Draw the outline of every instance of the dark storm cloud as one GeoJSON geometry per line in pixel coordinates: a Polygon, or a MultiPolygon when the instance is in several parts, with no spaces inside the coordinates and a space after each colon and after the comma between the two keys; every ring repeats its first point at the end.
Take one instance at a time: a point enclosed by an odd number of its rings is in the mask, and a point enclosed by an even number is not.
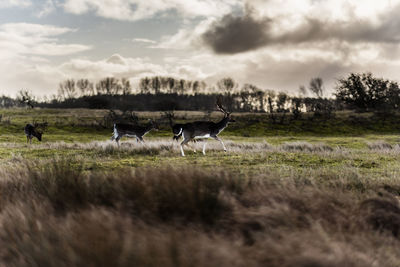
{"type": "Polygon", "coordinates": [[[269,18],[265,18],[261,20],[255,19],[250,12],[242,17],[228,15],[212,25],[202,36],[203,42],[217,54],[234,54],[254,50],[264,46],[280,44],[287,45],[298,44],[308,42],[320,42],[330,40],[338,40],[353,43],[359,42],[380,43],[396,43],[400,42],[400,19],[397,15],[400,10],[399,6],[381,18],[378,25],[374,24],[367,20],[353,19],[340,23],[334,23],[331,21],[324,21],[320,19],[303,17],[303,22],[294,30],[278,29],[273,29],[280,34],[272,34],[272,27],[276,27],[273,20],[269,18]]]}
{"type": "Polygon", "coordinates": [[[258,20],[254,19],[250,14],[240,17],[229,15],[224,16],[220,21],[213,24],[202,36],[203,41],[212,48],[215,53],[222,54],[233,54],[253,50],[265,45],[268,41],[267,29],[269,28],[270,23],[270,19],[258,20]]]}
{"type": "Polygon", "coordinates": [[[287,43],[291,44],[329,40],[335,39],[353,43],[358,42],[385,43],[396,43],[400,41],[400,33],[399,29],[400,25],[400,20],[396,17],[390,17],[383,20],[381,24],[377,26],[367,21],[357,21],[340,24],[338,23],[326,22],[316,19],[305,18],[303,23],[293,31],[284,33],[273,38],[270,38],[271,43],[287,43]]]}

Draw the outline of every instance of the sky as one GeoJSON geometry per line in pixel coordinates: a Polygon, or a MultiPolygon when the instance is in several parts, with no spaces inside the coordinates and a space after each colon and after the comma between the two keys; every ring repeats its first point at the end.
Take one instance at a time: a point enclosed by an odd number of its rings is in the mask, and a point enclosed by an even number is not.
{"type": "Polygon", "coordinates": [[[400,68],[400,15],[400,0],[193,0],[0,0],[0,94],[14,96],[20,89],[29,90],[39,96],[56,94],[59,82],[68,79],[88,78],[94,82],[104,77],[129,78],[135,86],[141,77],[158,75],[195,80],[203,80],[211,85],[223,77],[231,77],[241,84],[250,83],[262,89],[282,91],[295,95],[300,85],[307,85],[312,77],[323,77],[327,93],[332,92],[338,79],[346,76],[351,72],[371,72],[380,77],[397,81],[400,68]]]}

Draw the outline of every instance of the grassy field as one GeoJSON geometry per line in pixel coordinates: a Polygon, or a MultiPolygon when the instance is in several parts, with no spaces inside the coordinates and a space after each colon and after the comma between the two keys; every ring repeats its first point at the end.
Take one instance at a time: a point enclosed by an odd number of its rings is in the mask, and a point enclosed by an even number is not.
{"type": "MultiPolygon", "coordinates": [[[[400,266],[400,150],[397,118],[389,118],[383,121],[375,121],[371,114],[342,113],[329,120],[315,120],[306,116],[301,120],[293,121],[289,119],[278,125],[271,124],[266,114],[236,114],[237,123],[229,126],[221,135],[229,151],[224,153],[218,142],[209,140],[205,157],[201,152],[202,142],[195,144],[198,152],[187,150],[186,157],[181,158],[178,143],[173,142],[167,123],[160,119],[160,113],[138,113],[141,119],[156,118],[160,120],[161,130],[147,135],[145,144],[138,144],[135,140],[123,139],[120,148],[110,141],[112,129],[101,127],[106,110],[31,110],[1,110],[2,118],[0,125],[0,243],[3,249],[0,253],[1,265],[10,266],[305,266],[400,266]],[[22,126],[34,120],[50,123],[41,143],[26,144],[22,126]]],[[[178,121],[196,120],[206,117],[217,121],[221,114],[179,112],[178,121]]]]}

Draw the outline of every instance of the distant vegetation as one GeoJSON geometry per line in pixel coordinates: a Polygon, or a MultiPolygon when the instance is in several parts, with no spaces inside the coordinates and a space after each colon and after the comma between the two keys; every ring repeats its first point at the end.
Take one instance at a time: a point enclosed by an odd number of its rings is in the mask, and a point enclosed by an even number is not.
{"type": "Polygon", "coordinates": [[[58,94],[39,100],[26,90],[19,91],[19,96],[15,99],[4,96],[0,98],[0,107],[6,108],[18,106],[57,108],[76,108],[109,109],[127,111],[151,111],[184,110],[207,111],[214,110],[216,97],[223,95],[224,99],[224,104],[230,111],[239,112],[257,112],[275,114],[293,114],[297,119],[303,112],[313,112],[317,116],[330,117],[332,112],[346,109],[361,112],[391,113],[398,109],[400,101],[400,90],[397,82],[374,77],[371,73],[351,73],[347,77],[339,79],[335,89],[334,98],[328,98],[322,78],[317,77],[311,79],[308,87],[300,86],[297,95],[290,95],[286,93],[263,89],[251,84],[245,84],[241,86],[231,78],[223,78],[211,87],[204,82],[157,76],[142,78],[137,88],[132,88],[129,79],[119,79],[111,77],[105,78],[95,83],[86,79],[75,80],[69,79],[59,84],[58,94]]]}

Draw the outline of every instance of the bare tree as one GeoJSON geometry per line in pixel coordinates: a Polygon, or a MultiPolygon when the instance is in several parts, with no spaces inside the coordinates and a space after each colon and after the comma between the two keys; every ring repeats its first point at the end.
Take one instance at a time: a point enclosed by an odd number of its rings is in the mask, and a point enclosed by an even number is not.
{"type": "Polygon", "coordinates": [[[125,78],[122,78],[121,80],[122,94],[125,95],[131,94],[132,90],[132,88],[129,80],[125,78]]]}
{"type": "Polygon", "coordinates": [[[150,93],[150,82],[151,82],[149,78],[147,77],[141,79],[139,85],[140,91],[142,94],[146,94],[150,93]]]}
{"type": "Polygon", "coordinates": [[[118,79],[117,79],[113,77],[109,77],[99,81],[96,85],[97,93],[100,94],[111,95],[115,95],[119,94],[122,89],[121,85],[119,83],[118,79]]]}
{"type": "Polygon", "coordinates": [[[60,83],[58,92],[61,98],[64,99],[71,99],[76,97],[76,85],[74,80],[73,79],[69,79],[65,81],[60,83]]]}
{"type": "Polygon", "coordinates": [[[161,77],[160,79],[161,85],[161,89],[162,87],[163,92],[168,92],[169,88],[169,83],[168,85],[169,79],[169,77],[161,77]]]}
{"type": "Polygon", "coordinates": [[[200,82],[199,91],[205,93],[207,92],[207,83],[203,81],[200,82]]]}
{"type": "Polygon", "coordinates": [[[223,93],[229,94],[234,93],[232,92],[238,88],[238,84],[231,78],[227,77],[229,78],[224,78],[217,82],[217,86],[219,90],[225,92],[223,93]]]}
{"type": "Polygon", "coordinates": [[[93,94],[93,83],[92,83],[87,79],[81,79],[76,82],[77,87],[81,90],[80,91],[82,96],[86,95],[90,95],[93,94]]]}
{"type": "Polygon", "coordinates": [[[313,78],[310,80],[309,89],[312,93],[316,95],[316,97],[320,98],[323,96],[324,90],[323,82],[322,78],[318,77],[314,78],[313,78]]]}
{"type": "Polygon", "coordinates": [[[161,89],[161,81],[160,77],[156,76],[151,78],[151,86],[154,92],[154,94],[159,94],[161,89]]]}
{"type": "Polygon", "coordinates": [[[183,94],[185,93],[186,85],[187,84],[186,80],[182,79],[180,79],[178,83],[177,90],[178,93],[183,94]]]}
{"type": "Polygon", "coordinates": [[[175,92],[176,80],[174,78],[170,77],[168,79],[168,85],[169,91],[170,93],[174,93],[175,92]]]}
{"type": "Polygon", "coordinates": [[[276,119],[274,115],[274,107],[273,103],[276,96],[276,93],[274,91],[270,90],[266,92],[267,96],[268,106],[270,117],[272,121],[275,125],[276,122],[276,119]]]}
{"type": "Polygon", "coordinates": [[[307,92],[306,93],[306,89],[304,85],[300,85],[298,91],[299,89],[299,96],[304,96],[302,97],[306,96],[307,92]]]}
{"type": "Polygon", "coordinates": [[[200,82],[198,81],[194,81],[192,84],[192,90],[193,94],[195,94],[199,93],[200,86],[200,82]]]}

